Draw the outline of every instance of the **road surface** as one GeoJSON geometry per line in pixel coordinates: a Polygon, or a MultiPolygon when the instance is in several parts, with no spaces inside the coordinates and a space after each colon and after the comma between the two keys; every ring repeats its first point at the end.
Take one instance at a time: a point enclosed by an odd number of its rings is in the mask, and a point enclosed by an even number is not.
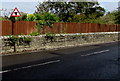
{"type": "MultiPolygon", "coordinates": [[[[112,43],[100,44],[85,46],[80,46],[68,48],[50,51],[47,51],[48,54],[56,55],[55,56],[50,58],[44,59],[38,59],[41,57],[36,56],[36,60],[31,61],[17,64],[10,65],[6,65],[3,67],[3,71],[0,72],[2,75],[2,79],[5,80],[10,79],[8,80],[16,79],[21,80],[25,79],[30,80],[34,80],[53,79],[75,79],[77,80],[82,79],[116,79],[114,80],[120,79],[120,73],[119,75],[120,69],[119,71],[120,64],[118,60],[116,59],[119,57],[119,53],[120,47],[118,42],[114,42],[112,43]]],[[[7,60],[9,60],[7,56],[7,58],[3,57],[3,63],[6,62],[6,64],[10,62],[6,61],[7,60]]],[[[13,58],[15,63],[17,61],[14,56],[13,58]]],[[[24,58],[24,56],[22,56],[18,58],[24,58]]],[[[40,55],[41,53],[42,52],[37,53],[40,55]]],[[[33,56],[28,56],[29,58],[33,56]]],[[[33,54],[34,56],[34,53],[30,54],[32,55],[33,54]]],[[[25,59],[22,60],[25,61],[25,59]]],[[[35,60],[35,57],[34,58],[35,60]]]]}

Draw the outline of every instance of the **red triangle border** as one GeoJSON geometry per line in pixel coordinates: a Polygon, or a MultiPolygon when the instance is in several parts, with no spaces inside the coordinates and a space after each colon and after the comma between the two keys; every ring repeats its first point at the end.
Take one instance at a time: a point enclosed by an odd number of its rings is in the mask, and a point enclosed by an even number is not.
{"type": "Polygon", "coordinates": [[[15,8],[12,13],[11,16],[14,17],[20,17],[21,15],[18,9],[16,8],[15,8]],[[16,15],[14,16],[13,14],[16,9],[20,15],[16,15]]]}

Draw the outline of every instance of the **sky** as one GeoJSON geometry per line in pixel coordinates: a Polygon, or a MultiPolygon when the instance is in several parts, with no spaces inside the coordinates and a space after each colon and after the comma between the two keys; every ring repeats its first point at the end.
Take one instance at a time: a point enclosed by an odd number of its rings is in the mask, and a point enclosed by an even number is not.
{"type": "MultiPolygon", "coordinates": [[[[39,1],[42,2],[43,1],[47,1],[45,0],[0,0],[2,2],[35,2],[39,1]]],[[[96,1],[103,2],[118,2],[120,0],[98,0],[96,1]]],[[[61,1],[67,1],[65,0],[58,0],[61,1]]],[[[78,1],[82,1],[80,0],[75,0],[78,1]]],[[[88,1],[92,1],[90,0],[85,0],[88,1]]]]}
{"type": "MultiPolygon", "coordinates": [[[[36,7],[38,4],[38,2],[43,2],[43,0],[0,0],[0,10],[2,8],[7,9],[7,15],[11,14],[11,13],[16,6],[20,12],[24,12],[30,14],[34,13],[36,9],[36,7]]],[[[96,0],[100,3],[100,7],[101,5],[104,9],[105,7],[106,12],[111,11],[117,10],[118,7],[118,3],[120,0],[96,0]]],[[[78,1],[80,0],[76,0],[78,1]]]]}

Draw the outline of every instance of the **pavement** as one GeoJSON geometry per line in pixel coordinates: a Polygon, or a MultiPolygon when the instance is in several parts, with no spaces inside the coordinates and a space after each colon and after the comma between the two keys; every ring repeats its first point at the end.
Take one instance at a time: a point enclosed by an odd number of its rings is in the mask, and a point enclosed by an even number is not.
{"type": "Polygon", "coordinates": [[[53,79],[62,79],[60,80],[67,79],[111,79],[116,80],[120,79],[119,68],[120,64],[118,60],[117,60],[119,56],[119,48],[120,50],[119,42],[111,42],[113,43],[108,43],[91,45],[79,46],[66,48],[62,49],[54,50],[50,50],[38,52],[15,55],[12,55],[2,56],[2,71],[0,71],[0,72],[2,75],[3,80],[25,80],[23,79],[30,80],[34,80],[53,79]]]}

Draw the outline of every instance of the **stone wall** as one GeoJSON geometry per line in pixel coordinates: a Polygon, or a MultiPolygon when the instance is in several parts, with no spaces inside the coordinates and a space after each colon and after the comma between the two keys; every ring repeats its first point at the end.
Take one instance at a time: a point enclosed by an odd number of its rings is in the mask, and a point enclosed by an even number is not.
{"type": "MultiPolygon", "coordinates": [[[[105,33],[85,33],[77,34],[79,33],[73,34],[56,34],[53,39],[52,42],[49,38],[48,41],[45,37],[45,35],[35,36],[25,36],[28,37],[32,37],[32,43],[31,41],[30,46],[17,46],[17,51],[21,51],[34,50],[39,50],[52,49],[64,47],[73,46],[88,44],[94,44],[103,43],[115,41],[118,41],[118,32],[107,32],[105,33]]],[[[7,46],[5,46],[5,41],[2,41],[2,52],[3,54],[13,52],[13,47],[7,46]]],[[[8,37],[1,37],[1,39],[5,39],[8,37]]]]}

